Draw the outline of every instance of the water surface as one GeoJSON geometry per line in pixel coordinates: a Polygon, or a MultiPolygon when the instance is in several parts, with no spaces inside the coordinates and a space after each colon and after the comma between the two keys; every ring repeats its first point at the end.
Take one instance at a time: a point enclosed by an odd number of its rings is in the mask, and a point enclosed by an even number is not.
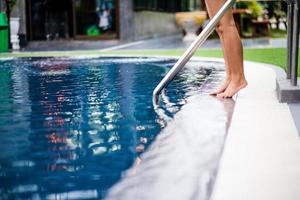
{"type": "MultiPolygon", "coordinates": [[[[23,58],[10,60],[0,60],[0,195],[0,199],[100,199],[104,198],[109,188],[120,180],[124,171],[130,167],[155,139],[157,135],[168,123],[153,110],[151,94],[154,88],[176,60],[168,59],[146,58],[92,58],[88,59],[52,58],[23,58]]],[[[166,92],[165,101],[161,106],[170,119],[186,103],[186,99],[199,91],[213,70],[214,63],[199,63],[187,68],[175,79],[166,92]]]]}

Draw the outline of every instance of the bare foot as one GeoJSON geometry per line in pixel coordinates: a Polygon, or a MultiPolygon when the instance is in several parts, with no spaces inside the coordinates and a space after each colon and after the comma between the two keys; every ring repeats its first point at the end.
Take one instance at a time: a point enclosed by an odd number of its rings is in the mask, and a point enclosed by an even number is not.
{"type": "Polygon", "coordinates": [[[229,84],[227,88],[226,88],[224,92],[217,94],[217,97],[220,98],[230,98],[234,95],[239,91],[247,86],[248,82],[244,79],[241,80],[237,81],[232,80],[229,84]]]}
{"type": "Polygon", "coordinates": [[[210,95],[217,95],[225,91],[228,86],[230,83],[230,79],[226,79],[223,85],[218,89],[210,93],[210,95]]]}

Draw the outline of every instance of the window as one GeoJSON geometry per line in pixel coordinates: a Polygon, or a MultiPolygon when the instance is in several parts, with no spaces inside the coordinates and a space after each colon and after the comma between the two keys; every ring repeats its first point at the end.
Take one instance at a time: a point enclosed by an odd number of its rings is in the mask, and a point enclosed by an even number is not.
{"type": "Polygon", "coordinates": [[[28,25],[28,31],[30,40],[51,40],[75,38],[78,39],[88,39],[92,38],[99,39],[112,39],[117,38],[117,27],[116,10],[118,0],[45,0],[28,0],[26,5],[28,25]]]}
{"type": "Polygon", "coordinates": [[[201,9],[202,1],[200,0],[146,0],[148,1],[142,0],[134,0],[134,7],[136,11],[147,10],[153,11],[168,12],[173,12],[190,11],[199,10],[201,9]]]}

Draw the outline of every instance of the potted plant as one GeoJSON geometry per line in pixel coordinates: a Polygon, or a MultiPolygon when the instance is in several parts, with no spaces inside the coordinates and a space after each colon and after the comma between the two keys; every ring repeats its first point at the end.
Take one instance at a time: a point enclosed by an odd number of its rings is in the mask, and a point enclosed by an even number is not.
{"type": "Polygon", "coordinates": [[[264,12],[263,8],[258,2],[254,1],[251,1],[247,2],[243,1],[241,2],[237,2],[236,7],[242,9],[247,9],[249,10],[251,14],[251,18],[256,19],[262,16],[263,16],[264,12]]]}
{"type": "Polygon", "coordinates": [[[256,1],[241,1],[236,4],[236,7],[241,9],[245,9],[249,10],[249,14],[247,18],[247,23],[246,27],[247,33],[250,36],[268,36],[270,31],[269,28],[269,20],[266,15],[266,11],[264,7],[259,3],[256,1]]]}

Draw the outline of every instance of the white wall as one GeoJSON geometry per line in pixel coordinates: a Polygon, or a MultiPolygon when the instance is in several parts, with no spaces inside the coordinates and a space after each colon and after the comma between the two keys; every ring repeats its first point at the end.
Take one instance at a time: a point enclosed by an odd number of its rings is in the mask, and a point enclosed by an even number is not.
{"type": "Polygon", "coordinates": [[[159,36],[163,36],[175,34],[179,34],[181,33],[181,29],[176,25],[175,18],[175,14],[173,13],[154,12],[152,11],[137,11],[135,12],[134,13],[134,39],[141,39],[154,37],[159,36]]]}
{"type": "Polygon", "coordinates": [[[19,33],[22,34],[26,34],[26,15],[25,11],[26,13],[25,4],[25,0],[17,0],[16,4],[13,8],[11,13],[11,17],[19,17],[20,19],[20,29],[19,33]]]}

